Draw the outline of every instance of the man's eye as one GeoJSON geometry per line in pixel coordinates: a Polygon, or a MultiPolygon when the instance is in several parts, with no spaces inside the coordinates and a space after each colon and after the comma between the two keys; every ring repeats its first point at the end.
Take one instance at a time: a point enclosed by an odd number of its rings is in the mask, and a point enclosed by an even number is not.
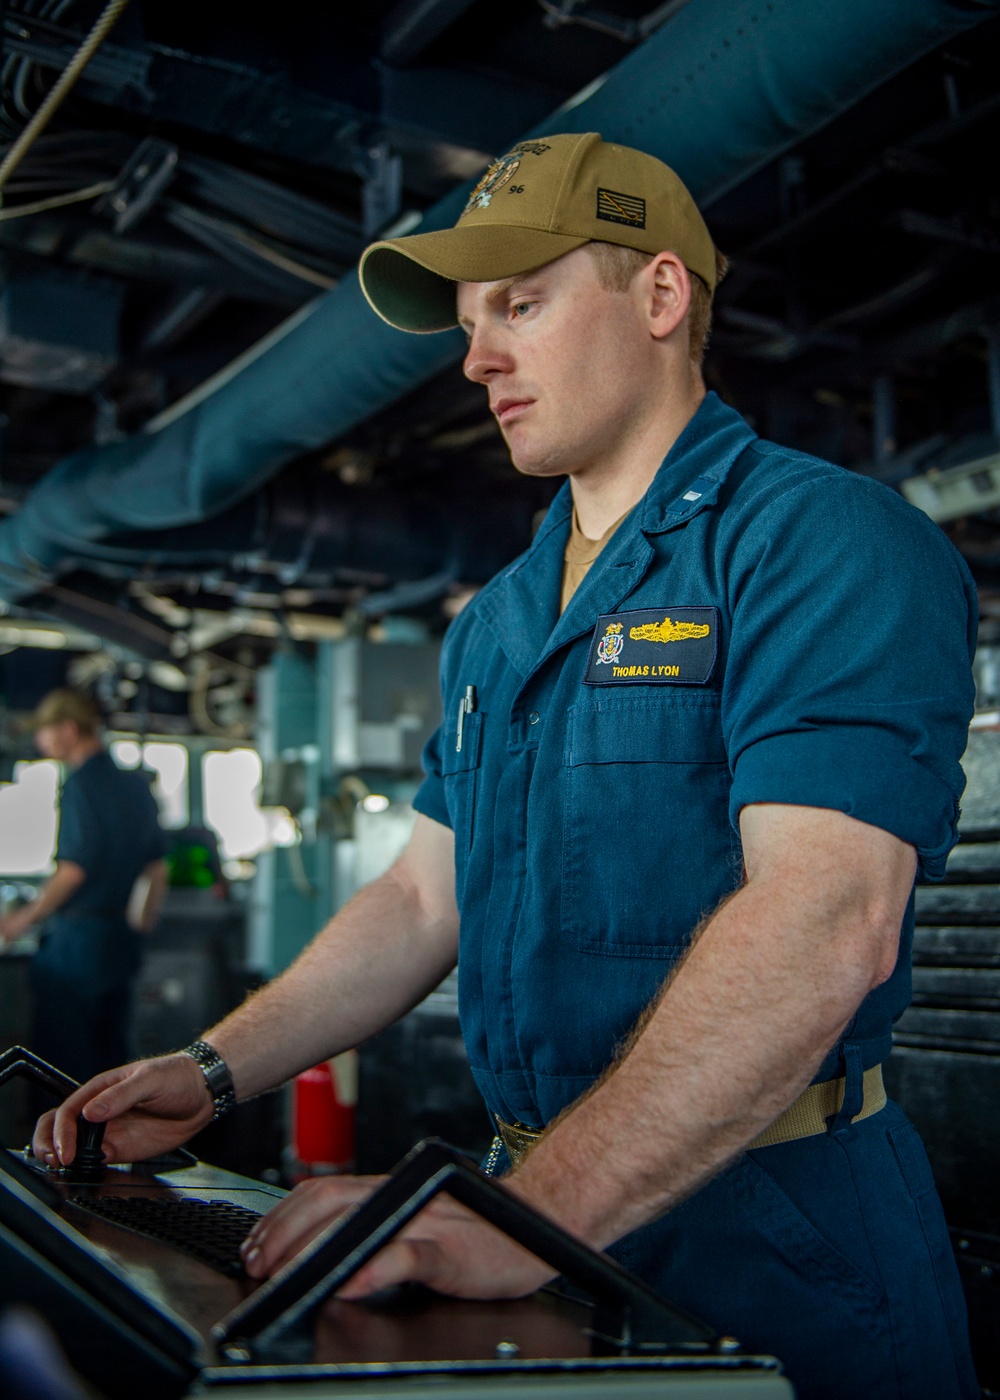
{"type": "Polygon", "coordinates": [[[513,305],[512,310],[515,317],[519,317],[524,315],[531,309],[532,303],[528,302],[521,302],[513,305]]]}

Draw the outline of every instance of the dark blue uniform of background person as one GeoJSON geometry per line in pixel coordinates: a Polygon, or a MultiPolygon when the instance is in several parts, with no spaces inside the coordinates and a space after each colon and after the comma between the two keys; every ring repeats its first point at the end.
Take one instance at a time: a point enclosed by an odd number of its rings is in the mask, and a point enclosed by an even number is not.
{"type": "Polygon", "coordinates": [[[9,937],[44,919],[42,943],[32,962],[33,1024],[29,1048],[81,1082],[130,1058],[133,983],[141,962],[142,934],[126,920],[126,910],[137,880],[145,874],[154,886],[138,921],[149,928],[165,882],[165,842],[148,782],[140,773],[120,770],[100,743],[96,731],[97,714],[86,697],[64,690],[43,700],[35,720],[39,750],[66,763],[70,769],[61,790],[56,873],[36,901],[7,919],[1,932],[9,937]]]}
{"type": "Polygon", "coordinates": [[[86,878],[78,893],[51,917],[40,949],[33,962],[35,1006],[34,1050],[82,1081],[129,1058],[133,983],[140,966],[142,936],[126,922],[125,912],[133,886],[146,867],[163,856],[165,846],[149,784],[139,773],[120,770],[107,753],[101,750],[68,776],[61,793],[57,861],[71,861],[83,868],[86,878]]]}
{"type": "MultiPolygon", "coordinates": [[[[529,550],[470,603],[448,631],[441,668],[445,722],[428,747],[416,809],[453,829],[461,926],[459,960],[461,1026],[474,1074],[490,1110],[502,1120],[537,1127],[550,1123],[601,1075],[690,943],[699,921],[744,881],[737,818],[749,803],[778,803],[838,809],[916,846],[924,879],[942,876],[965,780],[959,764],[973,702],[970,668],[977,612],[973,584],[961,558],[934,524],[881,485],[756,437],[744,420],[709,392],[642,499],[614,534],[561,617],[556,620],[572,502],[564,485],[529,550]],[[695,675],[617,678],[595,651],[608,627],[674,613],[718,628],[717,650],[695,675]],[[460,749],[455,718],[468,685],[476,686],[477,710],[464,716],[460,749]]],[[[902,1396],[931,1400],[979,1395],[968,1354],[964,1300],[923,1144],[896,1104],[856,1124],[862,1072],[889,1056],[892,1024],[911,1000],[912,897],[894,973],[864,1001],[814,1080],[848,1076],[847,1105],[825,1134],[748,1151],[686,1201],[609,1250],[676,1303],[734,1333],[749,1350],[776,1354],[809,1400],[902,1396]]],[[[680,660],[686,643],[661,650],[680,660]]]]}

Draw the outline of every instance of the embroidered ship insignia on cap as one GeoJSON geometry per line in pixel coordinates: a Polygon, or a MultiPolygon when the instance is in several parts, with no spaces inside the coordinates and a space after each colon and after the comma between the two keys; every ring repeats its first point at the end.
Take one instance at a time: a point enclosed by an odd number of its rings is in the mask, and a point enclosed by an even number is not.
{"type": "Polygon", "coordinates": [[[490,204],[494,193],[501,188],[513,177],[520,165],[520,157],[518,152],[514,151],[500,158],[488,169],[472,192],[463,211],[463,215],[477,208],[486,209],[490,204]]]}

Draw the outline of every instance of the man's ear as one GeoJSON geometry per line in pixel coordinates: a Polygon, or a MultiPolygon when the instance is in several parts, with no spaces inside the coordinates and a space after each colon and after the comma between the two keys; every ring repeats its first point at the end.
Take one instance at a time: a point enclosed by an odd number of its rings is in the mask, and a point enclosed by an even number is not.
{"type": "Polygon", "coordinates": [[[643,272],[643,278],[650,332],[654,338],[662,340],[672,335],[683,322],[689,310],[691,298],[691,284],[689,271],[676,253],[665,251],[655,256],[643,272]]]}

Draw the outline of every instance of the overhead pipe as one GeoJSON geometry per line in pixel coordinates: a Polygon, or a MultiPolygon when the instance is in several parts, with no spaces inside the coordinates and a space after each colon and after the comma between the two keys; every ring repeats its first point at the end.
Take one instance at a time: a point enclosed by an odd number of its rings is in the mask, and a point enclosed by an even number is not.
{"type": "MultiPolygon", "coordinates": [[[[298,325],[214,393],[156,434],[82,451],[59,464],[35,487],[16,516],[0,523],[0,599],[21,600],[65,570],[86,561],[101,541],[124,532],[165,530],[205,520],[251,494],[290,460],[333,440],[413,390],[460,357],[464,341],[459,331],[424,337],[402,334],[383,324],[366,305],[355,277],[345,277],[298,325]]],[[[527,135],[597,129],[607,138],[640,147],[672,164],[704,208],[933,48],[1000,11],[998,0],[729,0],[693,0],[602,79],[527,135]]],[[[454,224],[467,196],[467,184],[432,206],[418,226],[426,231],[454,224]]]]}
{"type": "Polygon", "coordinates": [[[442,593],[453,583],[483,584],[530,543],[533,514],[548,495],[509,489],[517,483],[472,481],[455,471],[445,478],[449,509],[443,513],[439,495],[417,484],[386,490],[350,487],[328,473],[298,468],[207,521],[176,529],[115,535],[94,546],[93,566],[103,577],[122,579],[180,569],[199,574],[226,569],[239,577],[275,577],[282,586],[317,587],[325,581],[364,579],[380,590],[411,581],[438,579],[442,593]]]}

